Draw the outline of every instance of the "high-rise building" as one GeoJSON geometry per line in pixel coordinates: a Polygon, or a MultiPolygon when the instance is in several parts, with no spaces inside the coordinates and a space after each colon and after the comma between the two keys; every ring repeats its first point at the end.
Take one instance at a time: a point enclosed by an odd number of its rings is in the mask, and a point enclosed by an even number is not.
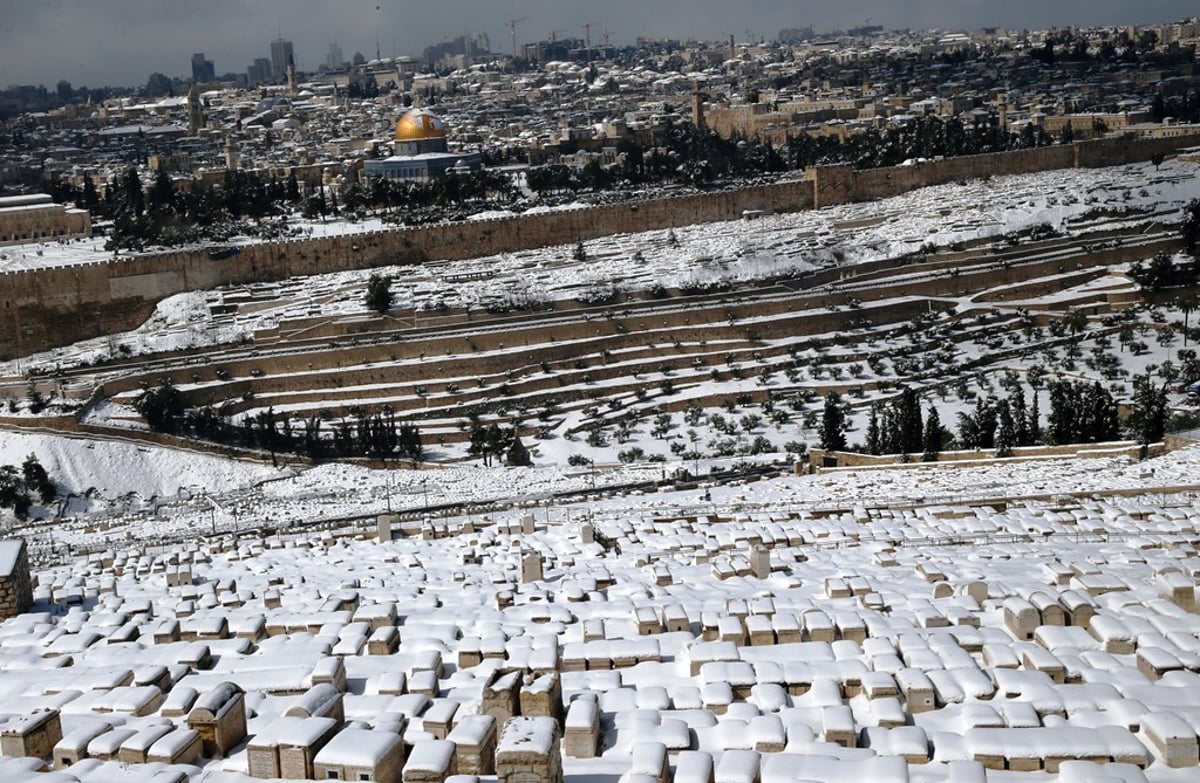
{"type": "Polygon", "coordinates": [[[272,65],[271,60],[264,58],[256,58],[253,63],[247,70],[247,77],[248,83],[252,85],[270,81],[272,76],[272,65]]]}
{"type": "Polygon", "coordinates": [[[432,65],[443,59],[448,59],[455,56],[463,56],[469,63],[473,57],[490,52],[490,43],[486,32],[459,36],[452,40],[426,47],[423,54],[425,62],[432,65]]]}
{"type": "Polygon", "coordinates": [[[193,83],[198,84],[208,83],[215,81],[215,66],[213,61],[206,59],[205,54],[201,53],[194,53],[191,58],[192,78],[193,83]]]}
{"type": "Polygon", "coordinates": [[[273,81],[280,82],[286,78],[288,67],[294,65],[293,45],[291,41],[280,38],[271,42],[270,46],[271,56],[271,74],[273,81]]]}
{"type": "Polygon", "coordinates": [[[340,70],[344,64],[344,60],[343,53],[339,46],[335,43],[331,43],[329,49],[326,60],[326,67],[330,70],[340,70]]]}

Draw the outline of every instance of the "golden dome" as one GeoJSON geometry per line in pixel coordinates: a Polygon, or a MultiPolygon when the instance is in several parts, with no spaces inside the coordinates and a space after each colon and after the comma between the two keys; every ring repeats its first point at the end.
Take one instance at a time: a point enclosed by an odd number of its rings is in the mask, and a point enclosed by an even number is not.
{"type": "Polygon", "coordinates": [[[427,139],[442,138],[446,136],[445,126],[441,118],[427,109],[421,108],[415,108],[405,113],[396,124],[395,139],[399,141],[415,141],[427,139]]]}

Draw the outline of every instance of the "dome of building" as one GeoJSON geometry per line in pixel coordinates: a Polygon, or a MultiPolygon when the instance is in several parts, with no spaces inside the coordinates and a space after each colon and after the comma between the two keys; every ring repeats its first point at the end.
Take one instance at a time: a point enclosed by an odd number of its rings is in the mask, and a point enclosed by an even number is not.
{"type": "Polygon", "coordinates": [[[415,141],[429,139],[444,138],[446,134],[445,125],[441,118],[427,109],[421,108],[415,108],[405,113],[396,124],[395,139],[399,141],[415,141]]]}

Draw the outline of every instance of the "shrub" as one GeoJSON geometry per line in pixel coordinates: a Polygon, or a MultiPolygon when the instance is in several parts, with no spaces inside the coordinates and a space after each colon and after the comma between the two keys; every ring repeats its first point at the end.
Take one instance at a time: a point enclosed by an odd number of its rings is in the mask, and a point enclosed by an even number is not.
{"type": "Polygon", "coordinates": [[[392,280],[391,276],[384,276],[372,273],[368,281],[365,303],[368,308],[380,313],[385,313],[391,308],[393,301],[393,294],[391,288],[392,280]]]}
{"type": "Polygon", "coordinates": [[[627,450],[620,451],[618,454],[618,460],[624,464],[629,464],[644,459],[645,453],[643,449],[635,446],[627,450]]]}

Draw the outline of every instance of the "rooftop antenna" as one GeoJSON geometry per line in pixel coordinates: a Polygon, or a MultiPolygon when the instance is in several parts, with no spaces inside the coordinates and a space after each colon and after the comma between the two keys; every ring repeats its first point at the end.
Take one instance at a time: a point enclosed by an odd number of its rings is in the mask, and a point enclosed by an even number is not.
{"type": "Polygon", "coordinates": [[[378,30],[376,33],[376,59],[377,61],[381,59],[380,44],[378,30]]]}

